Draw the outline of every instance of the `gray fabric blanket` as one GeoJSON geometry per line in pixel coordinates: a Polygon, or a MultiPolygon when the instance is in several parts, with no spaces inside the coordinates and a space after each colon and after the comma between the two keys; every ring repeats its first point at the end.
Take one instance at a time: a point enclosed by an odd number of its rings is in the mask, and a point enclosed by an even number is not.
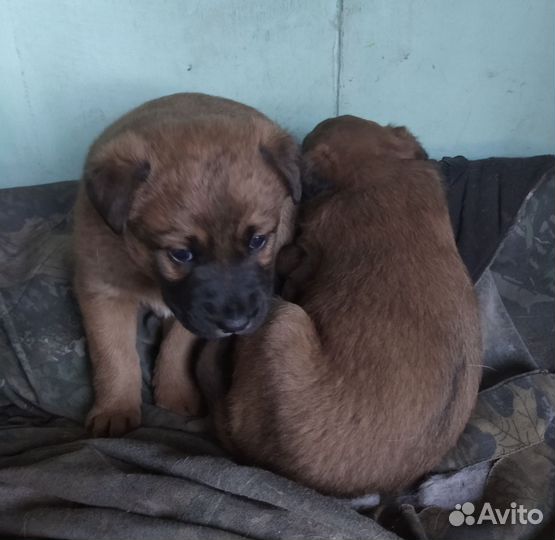
{"type": "Polygon", "coordinates": [[[498,508],[508,508],[511,502],[542,510],[544,518],[540,525],[497,526],[489,524],[456,527],[449,523],[450,509],[410,504],[383,507],[371,517],[356,513],[347,502],[321,495],[264,470],[236,465],[208,435],[205,419],[184,419],[153,406],[150,379],[159,337],[159,321],[149,312],[140,317],[138,346],[143,364],[143,426],[122,439],[92,439],[84,431],[81,424],[92,399],[86,345],[71,288],[71,210],[75,194],[75,182],[0,191],[0,536],[9,537],[76,539],[251,538],[264,539],[323,538],[327,539],[464,538],[527,538],[534,539],[553,538],[555,477],[555,369],[553,363],[553,302],[555,290],[551,268],[555,227],[553,204],[555,183],[552,167],[537,179],[508,234],[476,286],[480,296],[487,333],[484,385],[474,413],[459,443],[436,471],[447,476],[479,463],[492,463],[482,500],[498,508]]]}
{"type": "Polygon", "coordinates": [[[108,539],[151,538],[213,539],[258,538],[309,538],[313,539],[396,538],[372,521],[351,511],[347,504],[324,497],[262,470],[237,466],[225,458],[214,457],[211,446],[186,434],[164,430],[141,428],[128,439],[85,439],[80,427],[67,422],[51,421],[42,424],[40,436],[36,427],[15,426],[6,432],[20,443],[10,445],[16,453],[3,459],[0,474],[0,498],[3,510],[0,516],[0,530],[6,533],[35,537],[108,539]]]}

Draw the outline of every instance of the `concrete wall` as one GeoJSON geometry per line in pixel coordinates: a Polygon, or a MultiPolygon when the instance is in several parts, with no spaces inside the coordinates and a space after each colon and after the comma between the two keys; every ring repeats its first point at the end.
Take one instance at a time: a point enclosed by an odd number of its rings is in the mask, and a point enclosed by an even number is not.
{"type": "Polygon", "coordinates": [[[0,0],[0,187],[48,182],[79,177],[87,146],[103,128],[122,113],[148,99],[179,91],[201,91],[238,99],[261,109],[300,137],[326,116],[348,113],[410,126],[434,158],[460,153],[470,157],[530,155],[555,152],[555,2],[551,0],[69,0],[0,0]]]}

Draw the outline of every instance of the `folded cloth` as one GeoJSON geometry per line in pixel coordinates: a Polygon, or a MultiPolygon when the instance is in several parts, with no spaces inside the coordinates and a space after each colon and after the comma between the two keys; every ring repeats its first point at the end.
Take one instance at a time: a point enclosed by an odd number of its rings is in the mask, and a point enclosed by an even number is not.
{"type": "Polygon", "coordinates": [[[551,155],[545,155],[528,158],[492,158],[472,161],[460,156],[452,158],[443,158],[440,162],[440,167],[446,180],[449,210],[459,252],[475,282],[489,264],[495,252],[511,226],[525,198],[541,180],[547,172],[553,169],[555,158],[551,155]]]}

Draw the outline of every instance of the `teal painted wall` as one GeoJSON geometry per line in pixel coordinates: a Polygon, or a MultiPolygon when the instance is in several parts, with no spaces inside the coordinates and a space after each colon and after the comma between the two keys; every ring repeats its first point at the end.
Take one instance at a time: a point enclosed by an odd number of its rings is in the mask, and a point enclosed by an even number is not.
{"type": "Polygon", "coordinates": [[[407,125],[417,134],[433,158],[461,153],[471,157],[530,155],[555,152],[555,2],[549,0],[101,0],[0,0],[0,186],[42,183],[78,177],[88,145],[103,128],[122,113],[148,99],[179,91],[202,91],[237,99],[259,108],[301,138],[322,118],[350,112],[380,121],[407,125]]]}

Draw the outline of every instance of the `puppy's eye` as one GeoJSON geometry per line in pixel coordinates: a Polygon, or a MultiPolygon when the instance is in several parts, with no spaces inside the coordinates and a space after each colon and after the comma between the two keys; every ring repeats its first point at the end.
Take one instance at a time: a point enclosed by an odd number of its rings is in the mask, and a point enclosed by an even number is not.
{"type": "Polygon", "coordinates": [[[254,234],[250,239],[248,244],[249,250],[254,251],[258,251],[260,250],[266,245],[267,241],[267,236],[262,234],[254,234]]]}
{"type": "Polygon", "coordinates": [[[187,249],[170,249],[167,253],[171,261],[177,264],[182,264],[192,262],[194,258],[194,255],[192,251],[187,249]]]}

